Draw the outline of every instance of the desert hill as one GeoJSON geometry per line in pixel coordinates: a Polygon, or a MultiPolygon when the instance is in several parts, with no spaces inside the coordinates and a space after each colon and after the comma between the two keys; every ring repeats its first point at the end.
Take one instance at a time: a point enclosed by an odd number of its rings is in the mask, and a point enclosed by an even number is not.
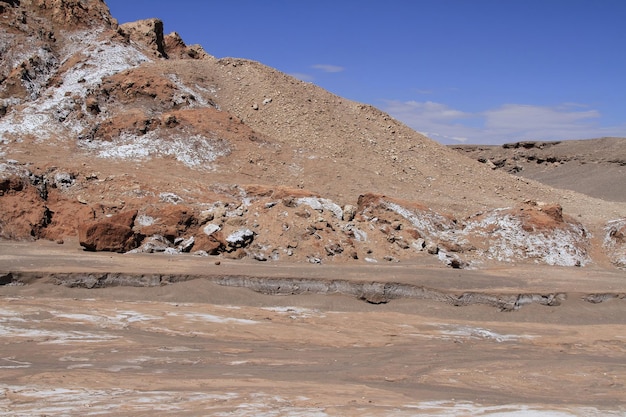
{"type": "Polygon", "coordinates": [[[198,46],[189,46],[175,33],[164,35],[162,22],[155,18],[119,26],[102,1],[17,0],[0,3],[0,159],[0,237],[12,239],[45,238],[60,241],[78,235],[82,246],[90,250],[187,252],[259,259],[323,262],[361,261],[382,262],[434,256],[455,267],[478,265],[486,261],[522,261],[581,266],[593,262],[625,266],[626,205],[553,188],[532,180],[509,175],[434,142],[373,107],[345,99],[256,62],[235,58],[215,58],[198,46]]]}
{"type": "Polygon", "coordinates": [[[495,169],[500,169],[521,177],[538,181],[556,188],[562,188],[571,190],[604,200],[626,202],[626,138],[607,138],[545,142],[528,141],[505,144],[501,146],[491,145],[451,145],[450,147],[495,169]]]}

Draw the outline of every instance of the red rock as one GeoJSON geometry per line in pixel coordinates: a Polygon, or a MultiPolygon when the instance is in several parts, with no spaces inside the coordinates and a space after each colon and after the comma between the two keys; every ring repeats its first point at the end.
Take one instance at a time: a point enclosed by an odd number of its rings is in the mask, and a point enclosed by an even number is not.
{"type": "Polygon", "coordinates": [[[132,229],[137,212],[136,209],[118,214],[106,219],[91,223],[84,223],[80,224],[78,229],[79,237],[79,242],[86,250],[93,251],[127,252],[139,246],[139,237],[132,229]]]}
{"type": "Polygon", "coordinates": [[[209,255],[216,255],[225,251],[227,244],[222,233],[218,231],[208,235],[202,233],[195,236],[194,250],[202,250],[206,251],[209,255]]]}

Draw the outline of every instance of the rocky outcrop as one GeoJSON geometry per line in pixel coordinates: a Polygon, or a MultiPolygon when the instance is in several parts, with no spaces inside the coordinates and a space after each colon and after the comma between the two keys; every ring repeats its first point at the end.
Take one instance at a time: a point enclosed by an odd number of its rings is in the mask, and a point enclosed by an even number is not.
{"type": "Polygon", "coordinates": [[[165,50],[165,45],[163,29],[163,22],[159,19],[151,18],[153,19],[148,19],[131,22],[120,25],[120,29],[130,40],[146,47],[158,58],[167,58],[168,56],[165,50]]]}
{"type": "Polygon", "coordinates": [[[147,50],[152,55],[157,58],[176,59],[202,59],[209,56],[200,45],[193,45],[187,46],[178,33],[174,32],[164,35],[163,26],[163,22],[159,19],[152,18],[124,24],[120,25],[120,30],[124,36],[147,50]]]}
{"type": "Polygon", "coordinates": [[[164,48],[167,54],[170,59],[203,59],[211,56],[205,52],[201,45],[186,45],[178,33],[173,32],[168,34],[164,38],[165,48],[164,48]]]}
{"type": "Polygon", "coordinates": [[[134,222],[137,215],[137,210],[123,212],[101,220],[88,223],[82,223],[78,228],[78,232],[80,245],[89,251],[98,251],[127,252],[138,247],[140,240],[140,236],[133,231],[134,222]]]}
{"type": "Polygon", "coordinates": [[[52,213],[46,204],[47,188],[43,177],[36,176],[22,166],[18,165],[14,160],[7,163],[0,163],[0,238],[22,240],[42,237],[43,231],[51,223],[52,213]]]}

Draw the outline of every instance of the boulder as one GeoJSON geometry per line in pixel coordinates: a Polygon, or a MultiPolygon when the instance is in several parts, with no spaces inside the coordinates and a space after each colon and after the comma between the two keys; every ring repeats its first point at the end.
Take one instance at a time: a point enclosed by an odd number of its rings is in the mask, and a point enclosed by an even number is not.
{"type": "Polygon", "coordinates": [[[107,251],[124,253],[138,247],[140,238],[132,229],[137,214],[137,210],[131,210],[94,222],[80,224],[78,228],[79,240],[80,245],[89,251],[107,251]]]}
{"type": "Polygon", "coordinates": [[[198,220],[195,216],[193,208],[180,205],[167,205],[147,211],[146,215],[153,219],[152,223],[146,226],[140,227],[140,232],[144,235],[148,236],[153,235],[162,235],[173,243],[176,238],[183,236],[191,227],[197,226],[198,220]]]}
{"type": "Polygon", "coordinates": [[[193,246],[196,251],[204,251],[210,255],[217,255],[225,251],[227,246],[227,242],[225,240],[223,235],[220,231],[216,231],[208,235],[204,233],[200,233],[195,236],[194,246],[193,246]]]}

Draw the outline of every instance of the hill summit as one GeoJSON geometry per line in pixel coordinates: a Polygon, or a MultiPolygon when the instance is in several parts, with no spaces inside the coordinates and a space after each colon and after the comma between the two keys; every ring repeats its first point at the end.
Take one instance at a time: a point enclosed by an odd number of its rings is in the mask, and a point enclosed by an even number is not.
{"type": "Polygon", "coordinates": [[[388,262],[435,259],[454,267],[480,266],[482,262],[521,261],[580,266],[595,262],[626,267],[626,211],[624,203],[603,201],[569,191],[559,190],[496,170],[445,147],[416,132],[376,108],[342,98],[259,63],[243,59],[213,57],[197,45],[186,45],[177,33],[164,34],[162,21],[153,18],[119,26],[102,0],[6,0],[0,4],[0,238],[64,240],[76,236],[87,250],[162,252],[252,258],[262,261],[355,262],[388,262]]]}

